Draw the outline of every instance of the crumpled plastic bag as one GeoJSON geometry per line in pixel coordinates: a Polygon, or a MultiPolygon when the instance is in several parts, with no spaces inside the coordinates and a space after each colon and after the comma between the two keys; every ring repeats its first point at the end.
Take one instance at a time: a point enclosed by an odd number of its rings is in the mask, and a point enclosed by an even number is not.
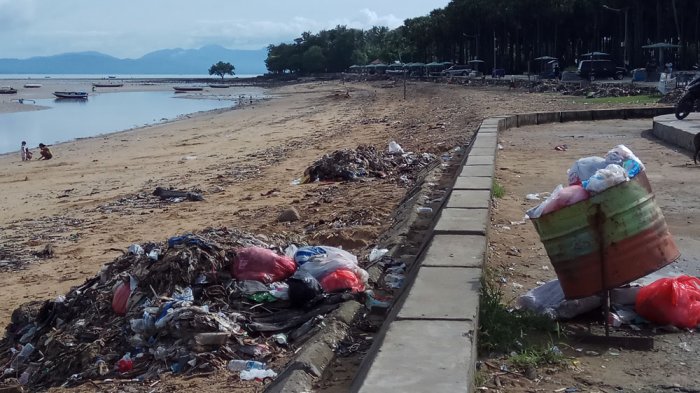
{"type": "Polygon", "coordinates": [[[127,305],[129,298],[131,294],[131,288],[129,282],[121,282],[116,288],[114,292],[112,303],[112,308],[115,313],[119,315],[125,315],[127,311],[127,305]]]}
{"type": "Polygon", "coordinates": [[[639,159],[631,150],[624,145],[621,144],[616,146],[607,153],[605,157],[606,164],[616,164],[622,166],[624,162],[628,160],[632,160],[636,162],[639,166],[642,171],[646,169],[643,164],[639,159]]]}
{"type": "Polygon", "coordinates": [[[696,328],[700,323],[700,278],[684,275],[673,277],[663,278],[641,288],[636,298],[635,309],[638,314],[650,321],[660,325],[673,325],[680,328],[696,328]]]}
{"type": "Polygon", "coordinates": [[[404,152],[403,148],[396,142],[395,141],[391,141],[388,146],[388,153],[391,154],[403,154],[404,152]]]}
{"type": "Polygon", "coordinates": [[[340,292],[347,290],[349,290],[354,293],[363,292],[365,289],[365,285],[355,273],[351,271],[343,269],[339,269],[327,275],[319,281],[325,292],[329,293],[340,292]]]}
{"type": "Polygon", "coordinates": [[[288,295],[290,302],[293,307],[302,307],[309,301],[313,299],[324,291],[321,285],[315,277],[305,270],[299,269],[285,282],[288,284],[288,295]]]}
{"type": "Polygon", "coordinates": [[[574,185],[572,186],[564,187],[557,192],[552,194],[550,198],[547,199],[542,211],[542,215],[546,214],[588,199],[590,195],[581,185],[574,185]]]}
{"type": "Polygon", "coordinates": [[[266,283],[270,283],[283,280],[291,276],[296,270],[296,263],[289,257],[278,255],[274,251],[260,247],[252,246],[242,248],[235,250],[235,256],[231,268],[232,275],[238,280],[253,280],[266,283]]]}
{"type": "Polygon", "coordinates": [[[628,181],[629,179],[627,172],[624,168],[616,164],[611,164],[606,167],[597,171],[590,179],[583,181],[583,186],[588,192],[596,194],[606,190],[618,184],[628,181]]]}
{"type": "Polygon", "coordinates": [[[604,158],[595,156],[580,158],[575,162],[567,172],[569,185],[580,185],[583,181],[588,179],[595,174],[597,170],[605,168],[608,164],[604,158]]]}
{"type": "Polygon", "coordinates": [[[305,263],[298,268],[304,270],[312,274],[319,281],[327,275],[337,270],[342,269],[348,270],[354,273],[363,283],[367,283],[369,276],[367,272],[358,266],[357,257],[346,251],[338,248],[327,246],[317,246],[326,252],[325,253],[316,255],[311,258],[305,263]]]}
{"type": "Polygon", "coordinates": [[[578,315],[589,312],[599,307],[602,302],[600,297],[596,295],[580,299],[570,300],[566,300],[562,289],[558,279],[554,279],[538,287],[532,289],[517,298],[517,303],[520,308],[530,310],[536,313],[548,316],[552,319],[571,319],[578,315]]]}

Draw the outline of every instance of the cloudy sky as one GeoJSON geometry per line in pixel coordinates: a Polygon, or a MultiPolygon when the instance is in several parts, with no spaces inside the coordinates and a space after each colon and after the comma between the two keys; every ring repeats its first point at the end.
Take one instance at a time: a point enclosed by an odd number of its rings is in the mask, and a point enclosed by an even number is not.
{"type": "Polygon", "coordinates": [[[154,50],[169,48],[197,48],[209,44],[218,44],[231,49],[260,49],[271,43],[288,42],[304,31],[314,32],[341,24],[356,28],[368,28],[374,25],[397,27],[407,18],[424,15],[434,9],[447,6],[447,0],[218,0],[0,0],[0,58],[23,58],[70,52],[95,50],[121,58],[137,58],[154,50]]]}

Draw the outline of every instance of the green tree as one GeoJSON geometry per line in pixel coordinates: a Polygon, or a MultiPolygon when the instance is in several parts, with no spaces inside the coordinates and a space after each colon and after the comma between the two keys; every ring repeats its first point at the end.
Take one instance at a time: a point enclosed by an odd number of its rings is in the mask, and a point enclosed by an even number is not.
{"type": "Polygon", "coordinates": [[[222,79],[227,75],[232,75],[232,76],[236,73],[234,72],[235,68],[232,64],[227,62],[220,61],[210,67],[208,71],[210,75],[219,75],[222,79]]]}
{"type": "Polygon", "coordinates": [[[318,72],[324,70],[326,60],[321,47],[315,45],[312,46],[304,52],[302,60],[303,70],[307,72],[318,72]]]}

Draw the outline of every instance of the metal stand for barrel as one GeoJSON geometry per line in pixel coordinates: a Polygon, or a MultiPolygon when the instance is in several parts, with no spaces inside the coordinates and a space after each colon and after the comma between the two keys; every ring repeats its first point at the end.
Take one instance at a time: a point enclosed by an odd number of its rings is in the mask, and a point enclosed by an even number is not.
{"type": "Polygon", "coordinates": [[[600,247],[601,279],[603,310],[603,315],[605,331],[605,336],[601,336],[595,335],[589,330],[588,334],[579,336],[582,342],[593,344],[598,344],[611,345],[628,349],[641,350],[652,350],[654,345],[654,341],[653,337],[619,337],[610,335],[610,325],[608,317],[610,310],[610,290],[615,288],[609,288],[607,281],[607,261],[605,249],[605,242],[604,229],[605,215],[602,210],[600,204],[596,204],[596,230],[600,247]]]}

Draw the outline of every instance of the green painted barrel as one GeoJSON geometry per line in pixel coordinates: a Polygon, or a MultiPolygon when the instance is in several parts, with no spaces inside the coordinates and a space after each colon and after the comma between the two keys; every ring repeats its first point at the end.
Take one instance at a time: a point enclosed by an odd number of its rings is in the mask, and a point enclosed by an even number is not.
{"type": "Polygon", "coordinates": [[[666,224],[663,214],[658,206],[645,173],[641,172],[633,179],[610,188],[586,200],[532,220],[554,268],[567,299],[574,299],[597,294],[604,290],[618,287],[655,271],[677,259],[680,254],[666,224]]]}

